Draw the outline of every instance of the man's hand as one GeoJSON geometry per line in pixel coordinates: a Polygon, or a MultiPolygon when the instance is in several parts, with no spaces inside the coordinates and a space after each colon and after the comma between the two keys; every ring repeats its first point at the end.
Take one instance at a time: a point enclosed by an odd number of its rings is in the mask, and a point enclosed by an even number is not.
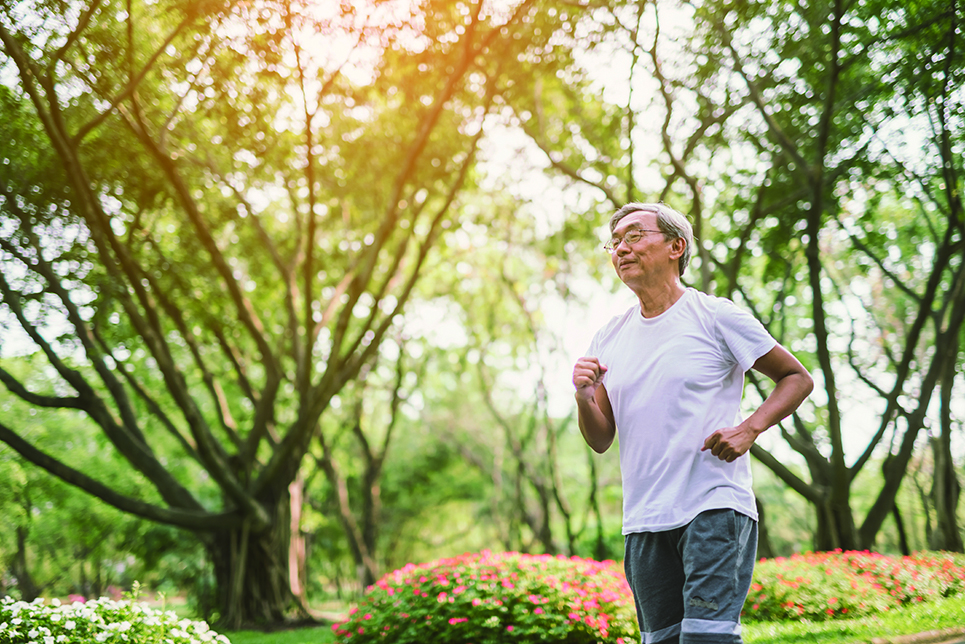
{"type": "Polygon", "coordinates": [[[794,411],[813,389],[813,381],[809,373],[794,356],[778,344],[754,363],[753,368],[777,383],[775,388],[758,409],[738,426],[719,429],[706,439],[702,451],[711,450],[714,455],[727,462],[732,462],[747,452],[752,446],[759,435],[794,411]]]}
{"type": "Polygon", "coordinates": [[[718,430],[706,439],[701,451],[710,450],[714,456],[729,463],[735,460],[747,452],[755,441],[758,434],[752,430],[742,425],[737,427],[731,427],[718,430]]]}
{"type": "Polygon", "coordinates": [[[596,391],[602,382],[603,375],[607,372],[607,367],[599,362],[598,358],[594,357],[582,357],[578,359],[573,371],[573,383],[576,388],[576,393],[577,399],[582,399],[586,401],[593,399],[596,391]]]}
{"type": "Polygon", "coordinates": [[[576,398],[579,427],[586,442],[595,452],[604,453],[611,445],[615,437],[616,429],[613,413],[602,379],[608,368],[595,357],[582,357],[577,361],[573,371],[573,383],[576,388],[576,398]]]}

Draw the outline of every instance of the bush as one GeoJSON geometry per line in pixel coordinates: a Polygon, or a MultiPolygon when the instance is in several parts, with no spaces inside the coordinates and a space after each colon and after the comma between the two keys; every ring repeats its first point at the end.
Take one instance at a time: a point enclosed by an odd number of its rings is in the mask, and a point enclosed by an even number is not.
{"type": "Polygon", "coordinates": [[[334,625],[337,641],[358,644],[381,641],[395,644],[437,642],[486,644],[506,641],[572,643],[608,642],[618,644],[638,642],[640,638],[631,593],[621,570],[614,562],[597,562],[583,559],[485,551],[419,565],[410,564],[384,577],[369,589],[360,606],[352,611],[348,619],[334,625]]]}
{"type": "Polygon", "coordinates": [[[835,552],[807,553],[761,561],[757,564],[751,589],[744,606],[743,616],[749,620],[779,620],[805,618],[816,621],[820,620],[857,617],[890,610],[899,606],[962,593],[965,589],[965,556],[948,553],[921,553],[906,557],[893,557],[869,552],[835,552]]]}
{"type": "Polygon", "coordinates": [[[206,623],[180,619],[172,612],[159,612],[133,600],[115,601],[104,598],[83,603],[61,604],[56,598],[48,606],[41,598],[28,604],[5,597],[0,602],[0,641],[12,644],[60,644],[139,644],[143,643],[176,644],[197,644],[211,642],[230,644],[227,638],[210,630],[206,623]]]}

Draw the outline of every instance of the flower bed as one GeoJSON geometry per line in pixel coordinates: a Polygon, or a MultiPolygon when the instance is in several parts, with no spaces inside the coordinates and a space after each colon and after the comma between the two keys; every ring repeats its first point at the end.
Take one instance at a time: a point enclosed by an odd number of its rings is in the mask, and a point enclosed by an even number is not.
{"type": "Polygon", "coordinates": [[[390,642],[394,644],[440,642],[486,644],[506,641],[587,643],[598,642],[627,644],[640,641],[632,597],[620,567],[612,562],[597,562],[583,559],[485,551],[419,565],[410,564],[384,577],[368,590],[360,606],[352,611],[349,618],[333,626],[339,642],[390,642]]]}
{"type": "Polygon", "coordinates": [[[61,604],[57,599],[46,605],[41,598],[30,603],[15,601],[6,596],[0,602],[0,642],[15,644],[131,644],[152,643],[175,644],[197,644],[211,642],[230,644],[228,639],[210,630],[207,623],[178,618],[173,612],[161,612],[134,601],[115,601],[104,598],[81,603],[61,604]]]}
{"type": "MultiPolygon", "coordinates": [[[[334,628],[338,642],[357,644],[368,642],[418,643],[438,641],[480,644],[510,640],[524,642],[610,642],[620,644],[639,641],[632,596],[618,564],[573,558],[485,552],[418,565],[410,564],[386,576],[369,589],[360,606],[334,628]]],[[[862,616],[940,597],[965,594],[965,554],[923,553],[908,557],[894,557],[868,552],[834,552],[802,554],[758,562],[743,613],[744,621],[803,619],[818,621],[862,616]]]]}
{"type": "Polygon", "coordinates": [[[897,606],[965,593],[965,555],[948,553],[921,553],[906,557],[893,557],[870,552],[835,552],[808,553],[761,561],[757,564],[751,589],[744,606],[744,618],[750,620],[780,620],[796,618],[819,620],[856,617],[893,609],[897,606]]]}

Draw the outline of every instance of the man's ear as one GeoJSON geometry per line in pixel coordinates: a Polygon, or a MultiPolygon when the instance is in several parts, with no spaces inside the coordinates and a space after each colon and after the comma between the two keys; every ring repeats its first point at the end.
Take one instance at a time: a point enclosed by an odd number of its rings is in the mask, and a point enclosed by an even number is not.
{"type": "Polygon", "coordinates": [[[681,237],[677,237],[671,241],[671,257],[675,259],[679,259],[684,253],[686,248],[687,241],[681,237]]]}

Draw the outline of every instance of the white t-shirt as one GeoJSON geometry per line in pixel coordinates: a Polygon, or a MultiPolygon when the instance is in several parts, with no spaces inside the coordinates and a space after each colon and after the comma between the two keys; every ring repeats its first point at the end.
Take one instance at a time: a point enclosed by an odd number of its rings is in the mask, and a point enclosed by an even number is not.
{"type": "Polygon", "coordinates": [[[603,378],[618,432],[624,499],[623,534],[668,530],[686,525],[703,510],[730,508],[757,520],[748,453],[728,464],[700,448],[715,430],[738,425],[744,373],[777,344],[759,321],[727,299],[719,298],[688,288],[678,301],[656,318],[644,318],[638,304],[611,320],[593,336],[588,355],[597,357],[608,369],[603,378]]]}

